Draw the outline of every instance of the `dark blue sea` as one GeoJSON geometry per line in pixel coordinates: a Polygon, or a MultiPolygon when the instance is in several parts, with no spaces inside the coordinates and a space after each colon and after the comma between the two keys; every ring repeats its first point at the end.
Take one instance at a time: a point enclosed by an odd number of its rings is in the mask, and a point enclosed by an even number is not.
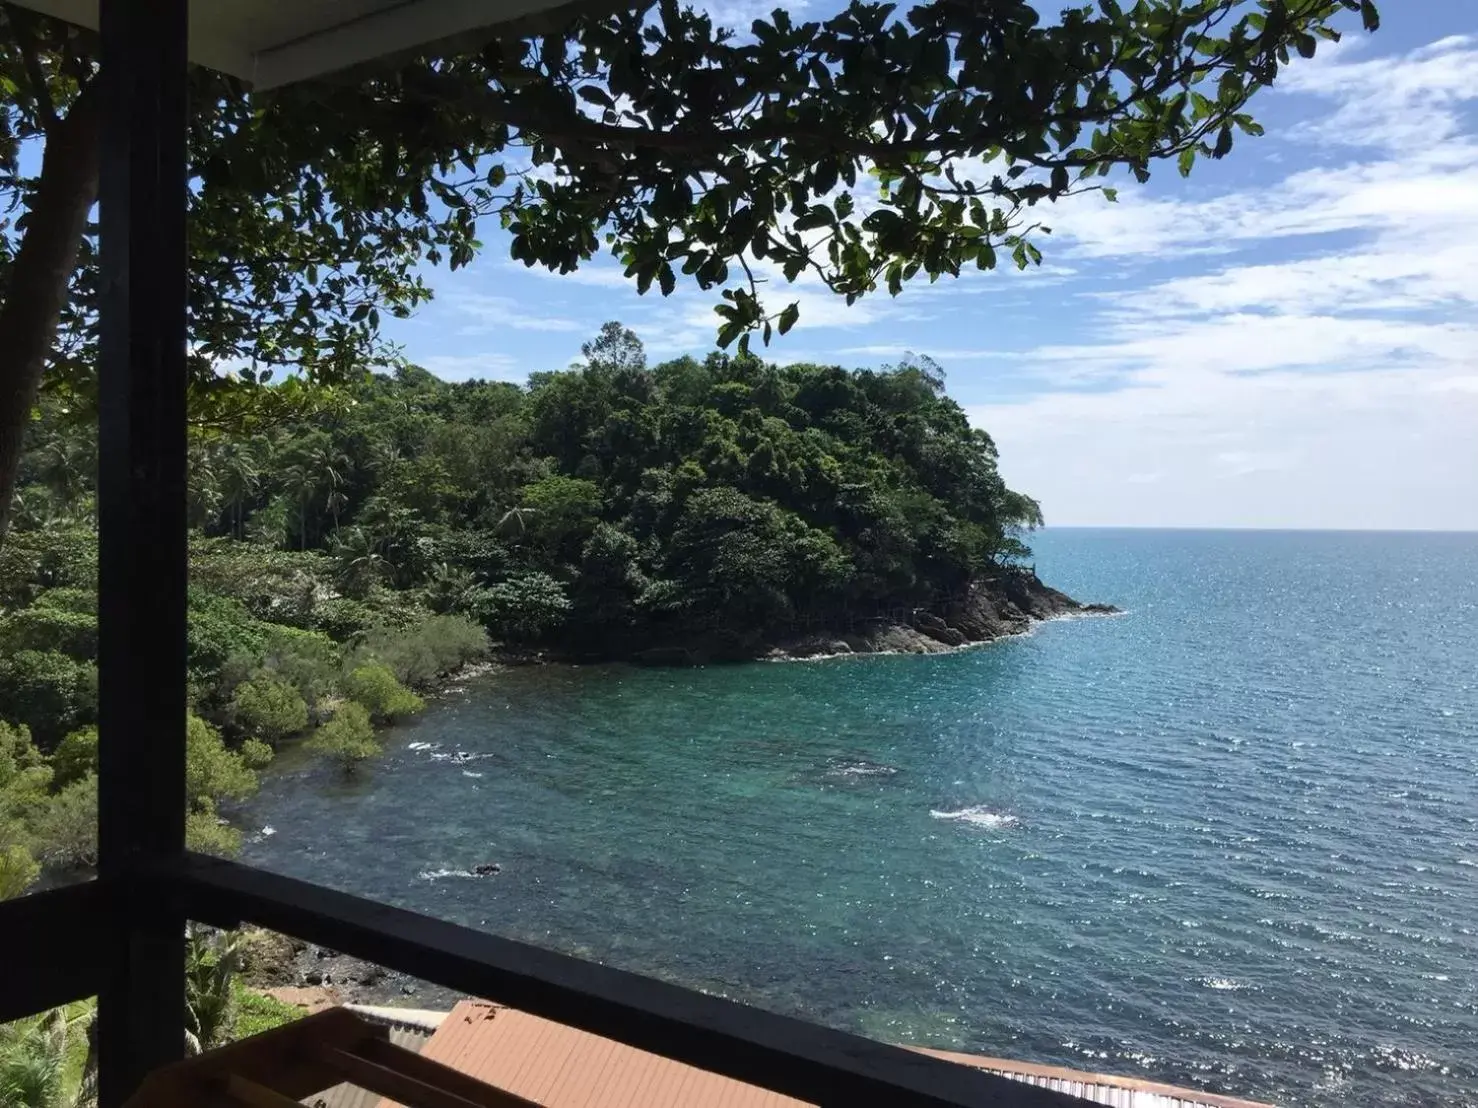
{"type": "Polygon", "coordinates": [[[856,658],[673,671],[610,667],[518,669],[475,678],[439,699],[419,722],[389,734],[386,757],[353,783],[289,756],[252,804],[246,861],[885,1039],[1133,1074],[1289,1104],[1442,1105],[1478,1104],[1478,535],[1050,530],[1034,540],[1041,577],[1083,599],[1117,603],[1125,616],[1050,622],[1027,636],[948,656],[856,658]],[[465,876],[485,860],[503,865],[494,879],[465,876]]]}

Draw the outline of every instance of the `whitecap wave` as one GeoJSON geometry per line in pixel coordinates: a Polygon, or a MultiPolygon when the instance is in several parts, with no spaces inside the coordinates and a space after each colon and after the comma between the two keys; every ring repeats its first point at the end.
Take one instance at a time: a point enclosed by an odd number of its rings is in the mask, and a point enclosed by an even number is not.
{"type": "Polygon", "coordinates": [[[426,741],[416,741],[408,744],[407,749],[411,751],[428,751],[438,749],[440,744],[426,741]]]}
{"type": "Polygon", "coordinates": [[[1250,986],[1230,978],[1216,977],[1205,977],[1200,979],[1200,983],[1206,988],[1218,991],[1242,991],[1250,986]]]}
{"type": "Polygon", "coordinates": [[[482,778],[484,773],[466,770],[462,770],[462,776],[469,778],[482,778]]]}
{"type": "Polygon", "coordinates": [[[436,752],[429,755],[434,761],[448,761],[454,764],[464,764],[493,757],[491,753],[478,753],[459,750],[451,752],[436,752]]]}
{"type": "Polygon", "coordinates": [[[428,881],[435,881],[447,878],[476,878],[476,874],[469,870],[463,870],[441,868],[422,871],[417,875],[420,879],[428,881]]]}
{"type": "Polygon", "coordinates": [[[827,776],[847,778],[871,778],[892,776],[898,773],[897,767],[860,759],[852,761],[836,761],[827,770],[827,776]]]}
{"type": "Polygon", "coordinates": [[[981,827],[994,830],[1011,828],[1019,825],[1019,818],[1013,815],[996,811],[986,806],[972,806],[954,811],[931,810],[930,815],[936,819],[962,822],[981,827]]]}

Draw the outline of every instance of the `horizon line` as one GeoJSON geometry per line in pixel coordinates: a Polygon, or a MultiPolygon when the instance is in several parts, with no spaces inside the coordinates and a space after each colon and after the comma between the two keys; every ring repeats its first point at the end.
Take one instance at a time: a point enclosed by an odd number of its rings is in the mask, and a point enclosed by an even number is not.
{"type": "Polygon", "coordinates": [[[1180,524],[1093,524],[1060,523],[1043,525],[1037,532],[1053,530],[1123,530],[1156,531],[1219,532],[1225,531],[1283,533],[1387,534],[1470,535],[1478,535],[1478,527],[1355,527],[1321,526],[1247,525],[1239,524],[1196,525],[1180,524]]]}

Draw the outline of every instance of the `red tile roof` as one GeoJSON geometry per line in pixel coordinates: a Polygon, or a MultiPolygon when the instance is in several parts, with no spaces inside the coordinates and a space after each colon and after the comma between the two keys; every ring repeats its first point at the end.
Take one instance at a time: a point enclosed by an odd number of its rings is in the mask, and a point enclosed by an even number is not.
{"type": "MultiPolygon", "coordinates": [[[[549,1108],[809,1108],[807,1103],[512,1009],[477,1000],[460,1001],[421,1050],[421,1054],[493,1086],[549,1108]]],[[[991,1071],[1024,1083],[1044,1086],[1112,1108],[1269,1108],[1250,1102],[1134,1079],[927,1049],[935,1057],[991,1071]]],[[[381,1101],[377,1108],[400,1108],[391,1101],[381,1101]]]]}
{"type": "MultiPolygon", "coordinates": [[[[421,1051],[422,1055],[451,1066],[486,1083],[551,1108],[675,1108],[698,1105],[714,1108],[806,1108],[804,1102],[508,1008],[470,1000],[460,1002],[421,1051]]],[[[382,1101],[379,1108],[395,1108],[392,1102],[382,1101]]]]}

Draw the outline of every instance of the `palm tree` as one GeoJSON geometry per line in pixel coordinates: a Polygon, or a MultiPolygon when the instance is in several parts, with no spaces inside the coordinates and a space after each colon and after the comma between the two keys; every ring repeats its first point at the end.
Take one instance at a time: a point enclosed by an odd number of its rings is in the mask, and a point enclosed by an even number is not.
{"type": "Polygon", "coordinates": [[[352,461],[346,453],[330,439],[324,437],[312,443],[304,453],[303,463],[316,471],[322,484],[326,488],[325,505],[333,520],[333,524],[336,530],[339,523],[339,513],[347,499],[340,490],[352,461]]]}
{"type": "Polygon", "coordinates": [[[466,610],[478,593],[478,582],[474,574],[463,568],[451,566],[444,562],[434,567],[426,583],[424,593],[428,605],[435,611],[442,614],[466,610]]]}
{"type": "Polygon", "coordinates": [[[504,513],[495,524],[494,533],[503,538],[522,537],[528,532],[530,520],[537,516],[538,510],[530,507],[514,506],[504,513]]]}
{"type": "Polygon", "coordinates": [[[238,938],[231,932],[211,932],[192,927],[187,934],[186,953],[186,1046],[188,1054],[195,1055],[226,1040],[235,1021],[234,980],[241,966],[241,950],[238,938]]]}
{"type": "Polygon", "coordinates": [[[215,452],[203,445],[193,444],[188,453],[187,484],[187,499],[191,521],[195,525],[206,525],[220,513],[221,497],[218,489],[215,465],[215,452]]]}
{"type": "Polygon", "coordinates": [[[227,445],[220,458],[219,471],[219,484],[226,511],[229,515],[232,537],[240,538],[242,534],[245,506],[256,495],[261,483],[263,469],[255,443],[234,442],[227,445]]]}
{"type": "Polygon", "coordinates": [[[281,484],[285,495],[296,504],[298,516],[298,528],[300,548],[305,550],[308,544],[307,513],[308,506],[316,495],[320,487],[320,475],[310,465],[299,463],[288,467],[281,473],[281,484]]]}
{"type": "Polygon", "coordinates": [[[380,541],[365,527],[355,526],[335,531],[332,542],[332,552],[338,563],[338,578],[341,589],[349,596],[363,597],[373,584],[389,572],[390,567],[382,553],[380,541]]]}
{"type": "Polygon", "coordinates": [[[76,1090],[67,1089],[67,1065],[70,1048],[92,1018],[92,1008],[86,1007],[73,1014],[64,1008],[55,1009],[42,1015],[0,1026],[0,1104],[8,1108],[66,1108],[76,1102],[76,1090]]]}
{"type": "Polygon", "coordinates": [[[88,478],[94,467],[91,452],[84,443],[64,435],[58,435],[39,450],[36,462],[37,476],[62,506],[68,505],[84,491],[88,478]]]}

